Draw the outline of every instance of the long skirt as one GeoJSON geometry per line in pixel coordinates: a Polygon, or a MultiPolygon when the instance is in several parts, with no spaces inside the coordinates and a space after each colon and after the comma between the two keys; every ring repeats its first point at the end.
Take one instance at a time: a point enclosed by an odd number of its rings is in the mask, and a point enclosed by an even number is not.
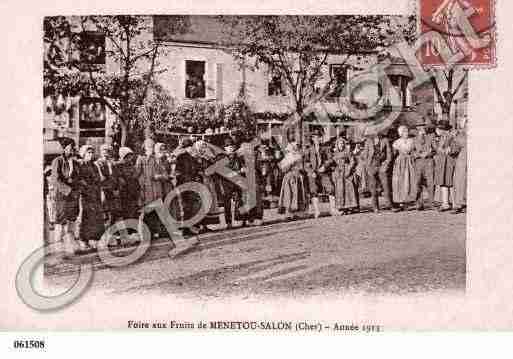
{"type": "Polygon", "coordinates": [[[235,213],[235,219],[239,221],[242,220],[247,220],[251,221],[256,220],[263,220],[263,201],[264,184],[257,179],[257,182],[255,188],[255,203],[251,204],[249,202],[249,193],[245,191],[241,191],[241,192],[238,196],[238,200],[235,201],[236,208],[235,213]],[[241,213],[242,210],[241,206],[244,206],[246,204],[250,204],[251,208],[243,213],[241,213]]]}
{"type": "Polygon", "coordinates": [[[68,222],[75,222],[79,214],[79,195],[76,191],[72,191],[68,196],[55,196],[55,202],[54,206],[55,210],[55,223],[60,224],[64,224],[68,222]]]}
{"type": "Polygon", "coordinates": [[[283,179],[279,202],[279,213],[294,212],[303,212],[307,210],[309,202],[308,193],[305,179],[299,172],[291,171],[286,173],[283,179]]]}
{"type": "Polygon", "coordinates": [[[332,174],[332,176],[335,189],[335,202],[338,209],[349,209],[359,207],[358,192],[357,186],[352,175],[347,179],[345,175],[345,171],[336,168],[332,174]]]}
{"type": "Polygon", "coordinates": [[[82,213],[80,227],[80,234],[79,236],[82,241],[98,241],[104,233],[105,229],[105,225],[100,197],[94,198],[81,196],[81,201],[82,213]]]}
{"type": "Polygon", "coordinates": [[[453,187],[453,178],[454,174],[455,160],[452,156],[444,154],[437,154],[434,158],[434,162],[435,166],[434,171],[434,184],[440,186],[453,187]]]}
{"type": "Polygon", "coordinates": [[[406,203],[414,200],[416,195],[415,176],[413,158],[409,155],[400,154],[396,159],[394,164],[392,180],[393,200],[397,203],[406,203]]]}
{"type": "MultiPolygon", "coordinates": [[[[209,190],[212,197],[212,202],[209,210],[207,214],[201,222],[201,224],[206,225],[210,225],[219,224],[220,222],[219,216],[220,212],[218,204],[218,200],[219,184],[217,178],[213,176],[203,176],[203,183],[209,190]]],[[[201,198],[199,203],[201,209],[201,198]]]]}

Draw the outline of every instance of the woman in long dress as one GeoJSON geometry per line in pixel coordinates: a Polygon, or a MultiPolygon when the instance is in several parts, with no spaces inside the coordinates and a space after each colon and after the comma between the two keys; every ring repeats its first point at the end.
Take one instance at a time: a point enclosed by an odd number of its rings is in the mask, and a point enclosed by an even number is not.
{"type": "Polygon", "coordinates": [[[400,126],[398,129],[398,133],[400,138],[395,141],[392,146],[394,150],[398,153],[394,163],[392,181],[393,198],[394,202],[398,204],[396,211],[400,211],[405,209],[407,203],[414,200],[416,192],[413,154],[414,148],[414,143],[413,139],[409,138],[409,132],[407,126],[400,126]]]}
{"type": "Polygon", "coordinates": [[[119,150],[119,161],[116,165],[120,178],[120,189],[121,217],[124,219],[131,219],[138,218],[138,203],[140,190],[140,186],[137,177],[135,177],[135,166],[136,156],[130,148],[126,147],[121,147],[119,150]]]}
{"type": "Polygon", "coordinates": [[[137,158],[135,169],[135,175],[139,180],[140,189],[141,189],[139,198],[141,207],[143,207],[141,215],[144,217],[144,221],[149,227],[152,232],[152,237],[157,237],[160,226],[160,222],[155,212],[144,214],[144,207],[157,200],[161,199],[163,196],[162,184],[155,176],[157,173],[157,161],[154,154],[154,150],[155,142],[151,139],[147,138],[144,142],[144,146],[145,154],[137,158]]]}
{"type": "Polygon", "coordinates": [[[79,214],[79,194],[78,169],[79,165],[75,158],[75,142],[71,139],[66,137],[62,137],[58,139],[63,149],[62,155],[55,158],[52,163],[52,167],[49,184],[49,196],[55,200],[55,229],[53,241],[56,247],[56,252],[63,250],[68,255],[74,255],[76,242],[74,236],[75,231],[74,226],[79,214]]]}
{"type": "Polygon", "coordinates": [[[335,199],[336,207],[343,215],[358,209],[359,203],[358,190],[355,181],[355,175],[356,161],[349,144],[343,137],[336,140],[334,154],[330,164],[332,167],[332,178],[335,188],[335,199]]]}
{"type": "Polygon", "coordinates": [[[361,143],[356,143],[355,148],[353,152],[356,158],[357,162],[355,172],[357,180],[359,194],[363,194],[369,192],[369,182],[364,159],[363,160],[364,153],[364,149],[361,143]]]}
{"type": "Polygon", "coordinates": [[[283,178],[279,201],[279,211],[281,214],[285,214],[286,219],[293,217],[300,217],[308,208],[309,201],[307,183],[302,173],[301,155],[295,151],[289,151],[280,163],[280,166],[285,174],[283,178]]]}
{"type": "Polygon", "coordinates": [[[90,145],[83,145],[80,150],[80,156],[83,158],[79,168],[79,180],[81,191],[80,199],[81,203],[82,213],[79,238],[81,249],[97,248],[97,244],[105,230],[105,223],[102,209],[101,194],[101,184],[102,180],[99,168],[94,162],[94,148],[90,145]]]}

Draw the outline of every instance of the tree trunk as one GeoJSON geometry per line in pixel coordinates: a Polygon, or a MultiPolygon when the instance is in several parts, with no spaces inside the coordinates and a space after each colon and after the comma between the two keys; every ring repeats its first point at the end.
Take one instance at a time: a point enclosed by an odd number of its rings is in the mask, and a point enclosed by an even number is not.
{"type": "Polygon", "coordinates": [[[120,147],[122,147],[126,146],[127,141],[128,137],[128,129],[125,120],[120,120],[121,137],[120,142],[120,147]]]}
{"type": "Polygon", "coordinates": [[[299,138],[296,139],[298,146],[301,151],[304,151],[303,130],[303,108],[302,104],[298,103],[296,105],[296,110],[298,117],[298,121],[297,125],[298,127],[296,133],[299,138]]]}

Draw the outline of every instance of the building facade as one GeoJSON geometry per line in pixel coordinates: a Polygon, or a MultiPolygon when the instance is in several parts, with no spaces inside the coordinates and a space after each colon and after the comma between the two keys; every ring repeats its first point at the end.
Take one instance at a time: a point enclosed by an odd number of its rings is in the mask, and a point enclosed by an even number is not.
{"type": "MultiPolygon", "coordinates": [[[[172,30],[176,16],[143,16],[147,30],[139,34],[137,40],[143,43],[157,42],[162,48],[155,73],[155,79],[171,96],[175,105],[194,102],[211,102],[230,104],[242,95],[253,112],[260,117],[261,127],[270,129],[280,127],[283,116],[294,112],[294,101],[283,80],[264,66],[254,67],[254,59],[235,57],[226,42],[226,31],[215,16],[188,16],[188,25],[186,31],[177,33],[172,30]]],[[[116,122],[116,115],[93,96],[89,97],[57,94],[45,95],[44,121],[45,138],[65,134],[75,138],[79,144],[87,142],[102,142],[116,122]]],[[[415,89],[410,88],[411,75],[405,63],[394,60],[387,75],[398,94],[398,98],[389,98],[378,85],[368,86],[354,93],[352,100],[367,108],[383,97],[387,107],[401,110],[405,113],[415,112],[415,119],[437,120],[439,110],[432,85],[427,83],[415,89]]],[[[336,122],[350,119],[340,101],[341,89],[353,77],[368,71],[381,61],[377,52],[368,51],[354,54],[329,54],[318,84],[320,88],[332,80],[335,91],[313,105],[314,122],[336,122]]],[[[79,62],[92,62],[97,66],[97,70],[108,74],[119,72],[119,63],[107,55],[118,43],[103,34],[92,24],[85,23],[78,17],[71,17],[70,22],[73,26],[73,31],[84,36],[81,49],[69,48],[69,54],[79,62]]],[[[458,117],[466,113],[465,95],[453,108],[458,117]]],[[[142,74],[149,66],[144,61],[139,64],[142,74]]],[[[51,51],[45,48],[45,56],[51,55],[51,51]]]]}

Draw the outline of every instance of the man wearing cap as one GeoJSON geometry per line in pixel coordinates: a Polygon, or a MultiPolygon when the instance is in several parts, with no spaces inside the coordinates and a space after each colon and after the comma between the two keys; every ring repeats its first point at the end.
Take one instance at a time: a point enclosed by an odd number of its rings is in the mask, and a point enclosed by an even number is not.
{"type": "Polygon", "coordinates": [[[377,190],[378,182],[379,181],[383,189],[383,194],[385,201],[385,208],[392,208],[392,203],[388,173],[392,160],[392,151],[390,143],[383,133],[377,133],[379,134],[368,135],[365,144],[361,157],[368,175],[369,187],[372,197],[372,206],[375,213],[379,212],[379,202],[377,190]]]}
{"type": "Polygon", "coordinates": [[[305,153],[305,162],[307,165],[307,172],[310,191],[312,198],[312,204],[314,211],[314,216],[319,217],[320,215],[318,195],[323,191],[329,196],[330,212],[333,216],[337,214],[335,203],[334,188],[329,171],[324,166],[330,159],[331,156],[330,147],[322,145],[322,134],[320,131],[312,132],[311,140],[311,144],[305,153]]]}
{"type": "MultiPolygon", "coordinates": [[[[236,210],[241,204],[241,189],[233,182],[221,176],[221,190],[222,192],[225,221],[228,229],[232,227],[232,200],[236,210]]],[[[244,166],[242,159],[237,154],[234,142],[230,137],[225,140],[224,148],[228,161],[227,167],[231,169],[236,175],[242,175],[242,170],[244,166]]]]}
{"type": "MultiPolygon", "coordinates": [[[[179,145],[173,152],[176,158],[176,162],[175,173],[177,186],[190,182],[201,182],[198,165],[196,160],[191,154],[193,143],[191,139],[186,137],[180,139],[179,145]]],[[[195,202],[199,200],[196,195],[188,191],[180,194],[180,198],[176,200],[176,204],[183,206],[179,209],[173,209],[173,213],[178,213],[183,214],[183,218],[177,218],[177,220],[186,220],[192,218],[199,208],[195,202]]],[[[198,232],[198,229],[194,227],[190,227],[183,230],[184,234],[189,234],[198,232]]]]}
{"type": "Polygon", "coordinates": [[[100,146],[100,157],[96,162],[101,175],[102,205],[103,209],[108,225],[113,224],[120,216],[119,189],[119,176],[112,157],[113,148],[111,144],[107,143],[100,146]]]}
{"type": "Polygon", "coordinates": [[[439,187],[441,196],[442,204],[438,211],[442,212],[450,210],[449,197],[449,191],[453,186],[453,177],[455,165],[455,159],[452,155],[454,138],[450,132],[451,128],[452,128],[448,120],[440,120],[436,126],[436,131],[439,136],[438,142],[436,146],[436,153],[434,157],[434,184],[439,187]]]}
{"type": "Polygon", "coordinates": [[[53,241],[68,255],[74,254],[76,247],[74,235],[74,225],[79,213],[79,182],[78,163],[75,159],[75,143],[71,138],[63,137],[58,139],[64,153],[53,160],[50,181],[51,185],[52,197],[55,198],[55,229],[53,241]]]}
{"type": "Polygon", "coordinates": [[[426,123],[423,122],[416,125],[417,134],[414,140],[415,175],[416,190],[417,210],[421,210],[424,208],[423,199],[423,187],[422,185],[423,179],[426,183],[426,187],[428,198],[428,206],[433,205],[434,189],[434,166],[433,157],[435,153],[435,146],[433,134],[428,134],[426,131],[426,123]]]}
{"type": "Polygon", "coordinates": [[[453,183],[454,193],[454,198],[453,213],[463,213],[466,206],[467,178],[467,160],[466,127],[467,120],[466,116],[460,118],[458,122],[459,130],[453,141],[453,152],[456,157],[453,183]]]}

